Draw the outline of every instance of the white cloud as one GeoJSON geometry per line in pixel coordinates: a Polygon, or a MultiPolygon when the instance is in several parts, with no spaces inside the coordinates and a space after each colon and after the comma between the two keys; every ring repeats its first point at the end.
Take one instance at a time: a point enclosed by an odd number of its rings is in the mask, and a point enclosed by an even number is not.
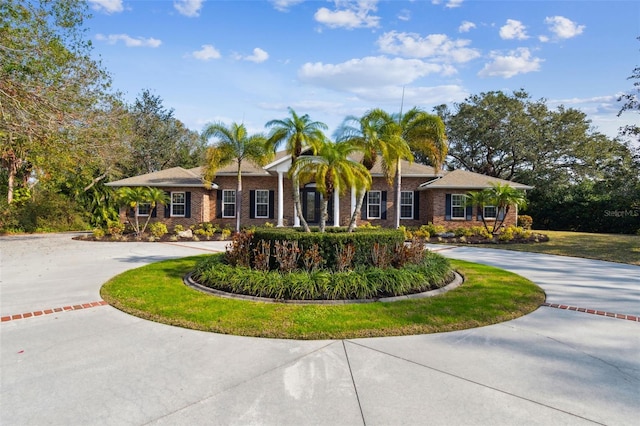
{"type": "Polygon", "coordinates": [[[538,71],[543,60],[532,56],[528,48],[520,48],[506,55],[502,55],[498,52],[494,51],[490,54],[492,61],[486,65],[478,74],[481,77],[497,77],[510,78],[516,75],[521,74],[538,71]]]}
{"type": "Polygon", "coordinates": [[[408,9],[404,9],[402,10],[401,10],[397,17],[399,20],[404,21],[409,21],[411,18],[411,13],[408,9]]]}
{"type": "Polygon", "coordinates": [[[563,39],[567,39],[572,38],[582,33],[586,27],[583,25],[578,25],[574,22],[565,17],[559,16],[555,16],[551,17],[547,17],[544,22],[549,26],[549,30],[558,38],[563,39]]]}
{"type": "Polygon", "coordinates": [[[234,55],[234,59],[239,60],[243,60],[258,63],[264,62],[269,58],[269,54],[261,48],[253,48],[253,54],[251,55],[244,56],[237,54],[234,55]]]}
{"type": "Polygon", "coordinates": [[[188,17],[198,17],[203,4],[204,0],[175,0],[173,4],[175,9],[181,14],[188,17]]]}
{"type": "MultiPolygon", "coordinates": [[[[464,0],[449,0],[445,2],[445,7],[450,8],[455,8],[460,7],[464,0]]],[[[436,5],[440,5],[444,2],[441,0],[432,0],[432,4],[436,5]]]]}
{"type": "Polygon", "coordinates": [[[200,50],[192,52],[190,55],[199,60],[208,61],[214,59],[219,59],[221,56],[220,52],[212,45],[208,44],[204,44],[206,45],[202,45],[200,50]]]}
{"type": "Polygon", "coordinates": [[[147,38],[139,37],[135,38],[130,36],[126,34],[111,34],[109,35],[97,34],[96,39],[113,45],[120,41],[124,42],[125,46],[130,47],[147,47],[156,48],[160,46],[162,41],[154,38],[147,38]]]}
{"type": "Polygon", "coordinates": [[[377,42],[381,52],[408,57],[421,58],[434,58],[452,62],[463,63],[474,59],[480,56],[479,50],[467,47],[471,41],[462,39],[458,40],[450,40],[447,35],[441,34],[432,34],[425,37],[421,37],[417,34],[413,33],[400,33],[395,31],[391,31],[380,36],[377,42]]]}
{"type": "Polygon", "coordinates": [[[476,28],[476,24],[472,22],[468,21],[463,21],[459,27],[458,30],[460,33],[464,33],[468,32],[472,29],[476,28]]]}
{"type": "Polygon", "coordinates": [[[300,3],[304,1],[305,0],[270,0],[276,10],[283,12],[285,12],[289,10],[289,8],[300,3]]]}
{"type": "Polygon", "coordinates": [[[526,27],[519,20],[508,19],[505,25],[501,27],[499,33],[501,38],[507,40],[515,39],[522,40],[529,38],[526,33],[526,27]]]}
{"type": "Polygon", "coordinates": [[[124,11],[123,4],[123,0],[88,0],[93,9],[107,13],[115,13],[124,11]]]}
{"type": "Polygon", "coordinates": [[[354,92],[361,88],[378,88],[388,86],[400,86],[405,85],[430,74],[451,74],[456,72],[451,66],[428,63],[418,59],[388,58],[384,56],[378,56],[351,60],[338,64],[325,64],[320,62],[312,63],[305,63],[298,71],[299,79],[304,82],[336,90],[354,92]]]}
{"type": "Polygon", "coordinates": [[[359,0],[355,1],[335,0],[336,10],[332,11],[324,7],[318,9],[314,15],[314,19],[318,22],[330,28],[344,28],[348,29],[361,28],[377,28],[381,17],[369,14],[377,10],[377,0],[359,0]]]}

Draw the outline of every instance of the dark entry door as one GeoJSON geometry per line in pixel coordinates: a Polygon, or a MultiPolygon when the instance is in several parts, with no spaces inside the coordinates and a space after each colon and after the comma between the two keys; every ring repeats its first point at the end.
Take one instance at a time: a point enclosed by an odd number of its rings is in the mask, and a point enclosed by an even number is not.
{"type": "MultiPolygon", "coordinates": [[[[314,189],[301,189],[301,199],[304,219],[311,225],[318,225],[320,222],[321,206],[322,198],[321,194],[314,189]]],[[[333,224],[333,204],[332,200],[329,200],[328,209],[328,215],[327,224],[333,224]]]]}

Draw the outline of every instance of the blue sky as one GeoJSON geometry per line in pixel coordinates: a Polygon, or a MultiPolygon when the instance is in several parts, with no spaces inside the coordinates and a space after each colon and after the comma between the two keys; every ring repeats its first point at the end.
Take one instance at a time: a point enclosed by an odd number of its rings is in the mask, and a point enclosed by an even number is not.
{"type": "Polygon", "coordinates": [[[162,98],[164,102],[187,127],[200,132],[209,121],[244,122],[252,132],[261,132],[266,121],[287,117],[287,106],[328,125],[331,133],[347,115],[360,115],[372,108],[380,107],[390,112],[399,112],[404,87],[404,108],[418,106],[430,112],[435,105],[462,102],[467,96],[495,90],[509,92],[523,88],[536,100],[544,98],[552,109],[562,104],[585,112],[599,131],[613,137],[621,125],[638,123],[638,114],[628,113],[616,118],[620,105],[616,96],[632,89],[632,81],[627,80],[636,66],[640,66],[640,1],[519,1],[435,0],[394,1],[360,0],[313,1],[295,0],[249,1],[179,0],[171,1],[89,0],[94,17],[87,23],[95,54],[112,75],[115,89],[122,91],[130,103],[146,88],[162,98]]]}

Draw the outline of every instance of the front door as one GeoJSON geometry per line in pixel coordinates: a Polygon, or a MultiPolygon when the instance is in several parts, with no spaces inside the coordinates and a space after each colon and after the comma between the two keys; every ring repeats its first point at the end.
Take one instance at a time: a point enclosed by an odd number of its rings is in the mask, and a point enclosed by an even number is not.
{"type": "MultiPolygon", "coordinates": [[[[301,198],[303,213],[303,215],[308,224],[313,225],[318,225],[320,222],[321,206],[322,198],[321,194],[314,189],[301,189],[301,198]]],[[[332,224],[333,220],[332,216],[333,210],[333,201],[329,199],[327,224],[332,224]]]]}

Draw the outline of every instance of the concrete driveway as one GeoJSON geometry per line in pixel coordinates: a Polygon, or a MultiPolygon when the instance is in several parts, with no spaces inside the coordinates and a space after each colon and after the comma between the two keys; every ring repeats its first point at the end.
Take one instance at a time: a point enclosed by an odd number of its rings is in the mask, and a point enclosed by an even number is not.
{"type": "Polygon", "coordinates": [[[100,303],[99,288],[108,278],[123,271],[155,261],[224,249],[222,243],[104,243],[72,241],[70,235],[0,237],[0,357],[0,425],[72,425],[79,424],[138,425],[146,424],[191,425],[263,424],[294,425],[405,425],[637,424],[640,417],[640,323],[632,319],[640,315],[640,267],[588,260],[464,247],[441,251],[448,256],[496,265],[530,278],[546,290],[549,304],[527,316],[497,325],[457,332],[402,337],[327,341],[293,341],[250,338],[198,332],[141,320],[100,303]],[[587,309],[615,315],[588,314],[587,309]]]}

